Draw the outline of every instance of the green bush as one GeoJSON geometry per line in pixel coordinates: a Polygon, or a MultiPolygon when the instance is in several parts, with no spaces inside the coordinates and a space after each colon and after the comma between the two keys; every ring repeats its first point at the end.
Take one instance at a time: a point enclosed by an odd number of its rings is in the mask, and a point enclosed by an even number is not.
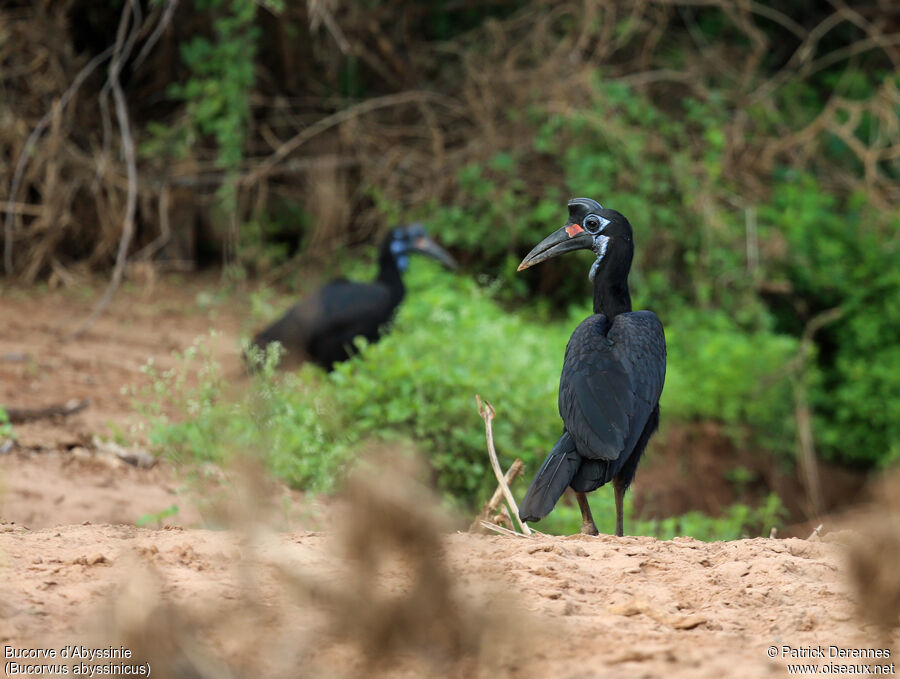
{"type": "MultiPolygon", "coordinates": [[[[817,447],[831,460],[865,466],[885,465],[900,457],[900,269],[897,265],[900,213],[868,205],[864,196],[826,186],[808,169],[781,168],[760,180],[771,192],[744,197],[734,183],[746,179],[726,172],[724,125],[731,115],[725,93],[714,92],[704,101],[683,98],[677,109],[670,101],[664,107],[621,83],[604,81],[599,74],[580,105],[560,111],[541,108],[509,112],[511,125],[527,120],[534,134],[511,136],[509,148],[495,154],[489,162],[462,168],[453,201],[434,208],[433,224],[450,245],[475,256],[478,269],[502,282],[503,299],[527,302],[541,318],[590,295],[584,277],[589,256],[561,258],[517,277],[511,264],[565,219],[565,198],[585,194],[623,212],[634,225],[637,250],[631,281],[636,308],[652,308],[663,319],[670,342],[670,373],[662,404],[669,415],[683,418],[696,415],[751,429],[761,445],[778,453],[791,452],[795,440],[789,377],[808,385],[817,447]],[[814,334],[811,358],[804,373],[796,357],[805,327],[817,314],[838,307],[843,315],[814,334]],[[536,166],[551,180],[535,189],[536,166]]],[[[814,91],[784,111],[749,109],[748,143],[809,120],[820,110],[814,91]]],[[[856,98],[874,97],[879,77],[850,69],[841,83],[856,98]]],[[[852,166],[855,155],[841,142],[823,138],[822,159],[852,166]]],[[[864,116],[857,134],[874,134],[877,121],[864,116]]],[[[816,169],[826,178],[830,170],[824,165],[816,169]]]]}
{"type": "MultiPolygon", "coordinates": [[[[476,392],[492,402],[498,412],[494,425],[495,443],[504,466],[521,456],[528,470],[521,491],[563,429],[557,410],[558,382],[566,343],[575,325],[590,313],[589,300],[571,310],[568,319],[548,323],[530,318],[527,312],[509,313],[494,301],[495,290],[481,288],[465,277],[450,274],[420,259],[407,274],[408,293],[389,334],[328,374],[309,364],[297,373],[274,376],[271,369],[262,370],[245,400],[234,404],[222,398],[224,384],[209,359],[200,360],[203,375],[200,393],[188,392],[182,409],[189,417],[178,424],[158,417],[150,439],[164,451],[181,459],[218,460],[235,450],[262,450],[272,470],[295,487],[318,491],[329,491],[366,440],[410,441],[429,457],[438,486],[447,498],[471,510],[480,504],[495,485],[486,457],[483,424],[474,406],[476,392]]],[[[786,412],[784,378],[777,373],[781,363],[794,348],[791,340],[764,333],[746,339],[727,318],[719,315],[701,322],[682,317],[667,326],[670,350],[669,371],[663,401],[663,423],[669,418],[707,418],[720,416],[737,425],[756,420],[767,425],[766,413],[786,412]]],[[[179,376],[154,376],[158,388],[145,394],[151,401],[182,390],[166,386],[179,376]]],[[[196,363],[203,353],[195,348],[187,358],[196,363]]]]}
{"type": "Polygon", "coordinates": [[[668,363],[666,383],[661,400],[661,408],[665,417],[680,420],[703,419],[720,421],[736,434],[753,434],[756,443],[782,455],[790,455],[794,446],[794,425],[791,386],[785,368],[797,353],[799,343],[794,337],[761,330],[752,332],[743,329],[724,311],[717,310],[705,312],[686,310],[666,324],[668,363]]]}
{"type": "MultiPolygon", "coordinates": [[[[312,365],[275,379],[266,370],[256,379],[250,397],[237,404],[219,400],[224,388],[214,368],[206,368],[204,394],[189,393],[182,407],[189,418],[177,424],[157,417],[150,440],[170,455],[207,460],[221,459],[234,449],[264,450],[272,470],[296,487],[319,491],[330,489],[354,451],[367,440],[411,439],[430,457],[440,489],[468,505],[475,503],[493,483],[486,458],[483,425],[475,409],[474,396],[477,392],[494,402],[498,410],[495,432],[496,445],[507,464],[520,455],[532,467],[562,430],[555,404],[559,372],[568,333],[562,324],[545,328],[503,311],[472,281],[451,276],[423,262],[409,273],[410,290],[391,332],[378,343],[362,347],[362,354],[327,375],[312,365]]],[[[159,386],[142,395],[145,403],[179,391],[168,387],[176,375],[151,375],[159,386]]],[[[201,353],[196,349],[187,359],[196,362],[201,353]]],[[[161,405],[151,409],[161,414],[161,405]]]]}
{"type": "Polygon", "coordinates": [[[856,196],[843,201],[825,191],[811,175],[786,173],[775,187],[772,203],[760,212],[763,237],[785,241],[789,254],[779,262],[777,272],[788,284],[787,297],[794,307],[805,308],[800,319],[795,312],[782,312],[777,320],[787,330],[802,334],[802,324],[833,308],[841,312],[829,323],[814,335],[818,350],[814,358],[815,374],[810,398],[816,414],[815,430],[820,450],[831,459],[844,462],[884,465],[900,457],[900,305],[900,269],[897,265],[900,215],[878,211],[856,196]]]}

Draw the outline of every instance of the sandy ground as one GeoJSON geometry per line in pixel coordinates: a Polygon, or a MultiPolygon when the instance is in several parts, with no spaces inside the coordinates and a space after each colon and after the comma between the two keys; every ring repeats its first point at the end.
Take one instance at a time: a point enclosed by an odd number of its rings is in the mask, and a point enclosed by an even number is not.
{"type": "Polygon", "coordinates": [[[64,341],[66,334],[88,315],[94,298],[63,291],[41,294],[11,290],[0,299],[0,315],[5,320],[0,330],[0,404],[17,408],[40,408],[74,399],[90,399],[90,407],[73,417],[49,419],[15,425],[19,447],[0,457],[0,488],[2,492],[2,518],[33,528],[88,521],[99,523],[133,523],[144,515],[160,513],[174,504],[179,507],[179,520],[186,525],[197,525],[201,518],[172,470],[162,463],[148,469],[136,468],[97,448],[95,435],[108,442],[123,434],[129,439],[140,422],[133,406],[134,397],[122,390],[139,389],[149,382],[141,369],[151,357],[160,371],[177,365],[172,352],[183,351],[200,338],[227,370],[239,371],[235,353],[240,313],[224,305],[198,304],[196,300],[210,300],[212,284],[159,282],[150,290],[121,290],[109,310],[79,341],[64,341]],[[211,328],[220,334],[211,338],[211,328]]]}
{"type": "MultiPolygon", "coordinates": [[[[789,675],[781,647],[880,648],[872,627],[862,627],[855,617],[843,576],[840,547],[794,539],[781,541],[765,539],[706,544],[686,538],[663,542],[650,538],[525,538],[452,534],[444,540],[448,569],[466,606],[484,606],[483,589],[471,585],[488,583],[508,593],[504,601],[519,612],[507,620],[515,660],[504,660],[494,676],[551,677],[776,677],[789,675]],[[778,648],[778,658],[766,657],[771,646],[778,648]]],[[[158,531],[106,525],[62,527],[31,532],[8,525],[0,536],[3,566],[1,643],[15,647],[113,644],[115,640],[86,634],[132,578],[139,563],[148,563],[162,583],[160,597],[194,611],[232,611],[242,591],[242,571],[233,564],[247,556],[247,546],[229,532],[164,530],[158,531]]],[[[335,579],[345,566],[330,548],[327,534],[286,533],[263,542],[252,555],[255,606],[285,609],[271,628],[272,636],[307,629],[313,605],[302,597],[289,598],[273,564],[291,563],[307,578],[335,579]]],[[[214,632],[204,639],[218,656],[236,666],[249,654],[214,632]]],[[[276,653],[254,660],[258,676],[279,676],[276,653]]],[[[386,577],[391,590],[412,587],[400,574],[386,577]]]]}
{"type": "MultiPolygon", "coordinates": [[[[327,521],[324,534],[301,530],[299,522],[247,510],[256,500],[244,500],[217,531],[202,529],[203,508],[174,470],[161,463],[145,469],[125,462],[96,442],[140,424],[122,388],[142,385],[141,367],[151,356],[162,368],[172,364],[170,355],[216,326],[223,334],[211,344],[215,355],[236,370],[235,337],[241,328],[240,309],[184,305],[203,290],[160,282],[150,297],[135,290],[121,292],[109,313],[79,342],[63,343],[60,338],[89,308],[89,300],[64,293],[8,294],[0,301],[0,404],[34,408],[75,398],[91,398],[91,407],[75,416],[15,426],[20,446],[0,457],[0,648],[7,654],[30,648],[127,647],[159,677],[430,676],[591,677],[788,677],[786,649],[897,648],[898,637],[860,618],[853,602],[860,586],[849,575],[845,532],[814,541],[759,539],[707,544],[690,539],[483,536],[455,532],[423,501],[375,482],[375,495],[343,500],[343,520],[327,521]],[[178,514],[138,529],[136,520],[178,505],[178,514]]],[[[261,505],[287,491],[270,485],[254,492],[261,505]]],[[[794,662],[858,664],[870,661],[828,657],[794,662]]],[[[887,579],[896,584],[896,560],[887,579]]]]}

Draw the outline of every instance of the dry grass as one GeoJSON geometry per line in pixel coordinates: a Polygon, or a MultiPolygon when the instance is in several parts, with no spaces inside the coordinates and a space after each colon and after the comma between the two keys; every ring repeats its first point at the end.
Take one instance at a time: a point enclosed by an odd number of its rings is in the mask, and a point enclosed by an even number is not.
{"type": "MultiPolygon", "coordinates": [[[[625,82],[661,103],[687,93],[704,100],[711,82],[736,106],[778,107],[774,94],[786,84],[799,85],[832,64],[850,62],[875,52],[896,65],[900,58],[900,23],[894,13],[869,14],[840,3],[815,26],[800,26],[786,14],[759,3],[717,0],[702,5],[719,9],[729,32],[747,38],[706,43],[696,27],[696,3],[667,0],[645,3],[535,1],[501,19],[491,19],[450,43],[427,41],[408,32],[422,20],[418,5],[394,0],[371,7],[342,1],[288,4],[281,17],[259,16],[268,39],[260,59],[261,81],[253,100],[254,131],[241,172],[238,211],[230,223],[263,214],[270,201],[286,195],[299,200],[314,218],[308,257],[371,237],[380,225],[380,214],[365,189],[376,186],[380,195],[406,208],[454,196],[456,171],[465,164],[484,162],[499,150],[529,151],[533,131],[526,121],[509,121],[508,112],[535,106],[564,114],[580,104],[599,66],[607,79],[625,82]],[[337,72],[349,55],[360,61],[370,98],[360,101],[284,95],[273,83],[300,92],[337,72]],[[790,43],[783,66],[772,75],[762,69],[762,58],[790,43]],[[837,28],[853,27],[861,38],[834,48],[825,46],[837,28]],[[312,40],[289,40],[286,26],[309,25],[312,40]],[[662,56],[677,47],[685,57],[676,70],[662,56]],[[783,34],[776,45],[760,25],[776,26],[783,34]]],[[[51,10],[41,4],[0,11],[0,157],[0,184],[11,186],[17,159],[25,158],[21,181],[7,203],[6,273],[30,282],[43,277],[65,285],[83,268],[104,270],[114,262],[126,226],[129,182],[119,142],[122,125],[115,125],[102,92],[106,63],[62,107],[61,98],[89,60],[71,47],[80,30],[70,18],[83,3],[73,0],[51,10]],[[28,154],[24,142],[44,115],[46,125],[28,154]]],[[[762,193],[772,167],[783,160],[800,167],[816,162],[819,146],[830,137],[842,140],[858,158],[862,174],[836,166],[825,171],[835,188],[859,188],[877,205],[896,205],[900,193],[888,170],[900,153],[896,86],[887,80],[873,97],[860,101],[834,96],[814,121],[770,135],[760,134],[742,114],[725,123],[725,169],[745,194],[762,193]],[[865,124],[879,132],[866,138],[859,132],[865,124]]],[[[169,216],[196,209],[208,221],[214,190],[223,177],[210,158],[212,149],[200,145],[181,162],[139,162],[134,251],[159,239],[163,208],[169,216]],[[161,200],[172,188],[189,187],[172,200],[161,200]]],[[[178,44],[198,30],[187,15],[176,16],[176,30],[157,31],[168,19],[162,5],[147,16],[137,32],[132,52],[148,54],[130,75],[133,83],[125,93],[132,120],[148,120],[148,103],[161,88],[155,68],[176,61],[178,44]]],[[[534,186],[559,183],[559,171],[545,159],[534,159],[525,178],[534,186]]],[[[172,102],[164,120],[175,125],[182,113],[172,102]]],[[[137,124],[134,137],[138,146],[149,137],[143,124],[137,124]]],[[[174,230],[195,227],[190,219],[174,225],[174,230]]],[[[114,28],[118,9],[104,19],[114,28]]]]}

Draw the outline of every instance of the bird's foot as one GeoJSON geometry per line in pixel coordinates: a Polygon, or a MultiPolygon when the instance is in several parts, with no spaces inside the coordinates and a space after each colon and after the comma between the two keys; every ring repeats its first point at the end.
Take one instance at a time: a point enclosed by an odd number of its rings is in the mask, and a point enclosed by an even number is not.
{"type": "Polygon", "coordinates": [[[593,521],[583,521],[581,528],[581,534],[595,536],[599,535],[599,531],[593,521]]]}

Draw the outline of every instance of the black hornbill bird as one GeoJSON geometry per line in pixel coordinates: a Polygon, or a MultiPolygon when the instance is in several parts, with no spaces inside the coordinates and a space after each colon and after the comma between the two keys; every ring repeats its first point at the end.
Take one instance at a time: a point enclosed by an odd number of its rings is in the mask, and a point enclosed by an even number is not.
{"type": "Polygon", "coordinates": [[[432,257],[451,269],[457,268],[454,259],[428,236],[422,224],[417,223],[404,227],[395,228],[387,234],[381,245],[379,255],[379,272],[372,283],[355,282],[345,279],[336,279],[290,308],[281,318],[255,336],[252,343],[262,349],[274,341],[281,342],[290,361],[309,359],[330,371],[334,364],[346,360],[355,350],[353,339],[361,335],[372,343],[379,339],[386,324],[391,320],[405,293],[402,275],[409,265],[409,255],[416,253],[432,257]]]}
{"type": "Polygon", "coordinates": [[[604,208],[593,199],[577,198],[568,202],[569,218],[567,224],[540,242],[518,266],[519,271],[561,254],[580,249],[590,249],[597,255],[589,275],[594,287],[593,314],[580,323],[567,343],[559,390],[558,405],[565,429],[532,482],[518,511],[523,521],[538,521],[552,510],[568,485],[574,489],[582,515],[582,533],[598,535],[585,494],[613,481],[617,516],[616,535],[623,536],[623,497],[634,477],[639,460],[659,421],[659,400],[665,377],[666,351],[663,325],[652,311],[632,311],[627,280],[634,252],[631,224],[620,212],[604,208]]]}

